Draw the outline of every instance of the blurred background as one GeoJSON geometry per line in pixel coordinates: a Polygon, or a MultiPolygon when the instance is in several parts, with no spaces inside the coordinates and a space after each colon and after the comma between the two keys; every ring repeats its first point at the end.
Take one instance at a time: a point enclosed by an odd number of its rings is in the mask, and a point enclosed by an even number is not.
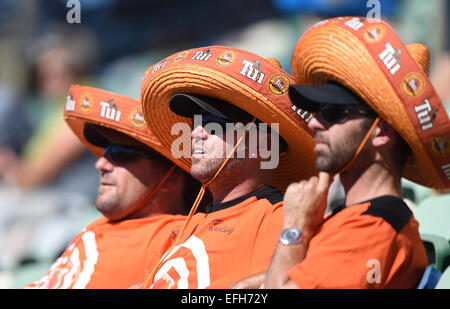
{"type": "MultiPolygon", "coordinates": [[[[94,167],[95,157],[87,151],[65,124],[62,115],[68,88],[74,83],[97,87],[137,99],[141,96],[139,86],[142,75],[148,67],[167,56],[181,50],[208,45],[226,45],[248,50],[265,57],[275,57],[290,74],[291,53],[298,39],[309,26],[322,19],[337,16],[367,16],[374,7],[373,1],[351,0],[263,0],[193,1],[171,0],[0,0],[0,288],[18,288],[41,277],[74,236],[99,215],[94,206],[98,183],[98,175],[94,167]],[[78,24],[74,10],[78,2],[80,10],[78,24]]],[[[405,43],[422,42],[431,50],[431,79],[446,108],[450,111],[450,49],[449,0],[422,1],[418,0],[380,0],[381,18],[389,22],[405,43]]],[[[440,193],[405,181],[404,192],[413,209],[418,208],[423,201],[440,193]]],[[[336,185],[329,200],[330,209],[342,200],[342,191],[336,185]]]]}

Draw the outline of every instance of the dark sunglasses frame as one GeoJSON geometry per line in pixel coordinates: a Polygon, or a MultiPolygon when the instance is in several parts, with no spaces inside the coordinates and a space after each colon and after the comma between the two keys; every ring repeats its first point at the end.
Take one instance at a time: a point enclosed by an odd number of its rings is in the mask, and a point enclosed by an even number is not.
{"type": "Polygon", "coordinates": [[[151,159],[153,157],[146,152],[142,150],[136,149],[135,147],[122,145],[118,144],[110,144],[104,148],[103,156],[110,158],[113,162],[121,164],[134,162],[141,158],[151,159]]]}
{"type": "MultiPolygon", "coordinates": [[[[227,129],[227,123],[234,124],[242,121],[237,120],[228,120],[212,114],[203,114],[202,117],[202,126],[206,131],[205,127],[207,124],[214,123],[220,125],[222,129],[222,133],[225,133],[227,129]]],[[[210,129],[206,132],[211,135],[214,130],[215,129],[210,129]]]]}
{"type": "Polygon", "coordinates": [[[357,114],[375,118],[378,116],[374,111],[364,107],[365,106],[351,104],[347,105],[335,104],[320,104],[320,108],[317,114],[323,119],[329,123],[338,123],[346,118],[351,115],[357,114]]]}

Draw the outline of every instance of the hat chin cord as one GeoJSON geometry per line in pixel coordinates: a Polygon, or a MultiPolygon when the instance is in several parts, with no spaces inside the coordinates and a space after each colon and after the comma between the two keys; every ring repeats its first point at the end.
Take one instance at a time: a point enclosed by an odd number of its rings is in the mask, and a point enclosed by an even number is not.
{"type": "Polygon", "coordinates": [[[378,117],[377,117],[366,134],[364,138],[358,148],[350,161],[338,172],[334,175],[333,174],[333,179],[336,174],[340,174],[347,170],[354,162],[359,154],[365,145],[369,137],[374,129],[378,123],[380,118],[378,117]]]}
{"type": "Polygon", "coordinates": [[[176,166],[174,163],[169,170],[166,173],[161,180],[153,189],[149,194],[144,201],[142,205],[144,205],[145,206],[151,199],[162,186],[168,178],[173,172],[175,170],[176,166]]]}
{"type": "Polygon", "coordinates": [[[202,185],[194,203],[186,219],[180,232],[179,232],[169,248],[165,253],[158,263],[154,268],[144,283],[141,287],[143,289],[148,289],[150,286],[156,273],[160,268],[168,255],[177,244],[181,236],[185,231],[192,218],[196,211],[205,193],[207,186],[215,180],[215,179],[223,169],[231,157],[235,152],[237,148],[247,134],[249,129],[253,125],[256,120],[256,117],[254,117],[250,124],[246,129],[243,135],[239,139],[233,148],[215,174],[211,179],[202,185]]]}

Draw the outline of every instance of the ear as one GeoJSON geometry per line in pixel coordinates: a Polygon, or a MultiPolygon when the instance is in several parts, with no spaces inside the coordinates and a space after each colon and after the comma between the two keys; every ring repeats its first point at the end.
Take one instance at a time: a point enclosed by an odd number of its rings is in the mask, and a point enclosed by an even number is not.
{"type": "Polygon", "coordinates": [[[392,142],[395,136],[395,130],[387,123],[382,119],[380,119],[379,123],[378,123],[376,128],[374,130],[373,134],[374,136],[372,140],[372,145],[376,147],[380,147],[388,144],[392,142]]]}

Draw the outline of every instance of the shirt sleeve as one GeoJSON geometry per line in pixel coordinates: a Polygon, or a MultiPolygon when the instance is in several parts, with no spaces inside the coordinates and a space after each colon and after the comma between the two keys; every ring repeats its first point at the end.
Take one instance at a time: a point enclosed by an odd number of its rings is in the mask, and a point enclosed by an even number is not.
{"type": "Polygon", "coordinates": [[[255,274],[266,271],[268,268],[279,239],[283,223],[283,211],[282,204],[281,202],[271,206],[266,212],[255,235],[255,242],[252,256],[251,267],[251,272],[255,274]]]}
{"type": "Polygon", "coordinates": [[[401,265],[405,259],[404,253],[396,240],[396,232],[389,224],[380,218],[364,215],[359,215],[340,224],[329,227],[325,224],[311,240],[304,260],[292,268],[288,273],[290,277],[296,284],[300,288],[382,288],[386,286],[392,268],[401,265]]]}

